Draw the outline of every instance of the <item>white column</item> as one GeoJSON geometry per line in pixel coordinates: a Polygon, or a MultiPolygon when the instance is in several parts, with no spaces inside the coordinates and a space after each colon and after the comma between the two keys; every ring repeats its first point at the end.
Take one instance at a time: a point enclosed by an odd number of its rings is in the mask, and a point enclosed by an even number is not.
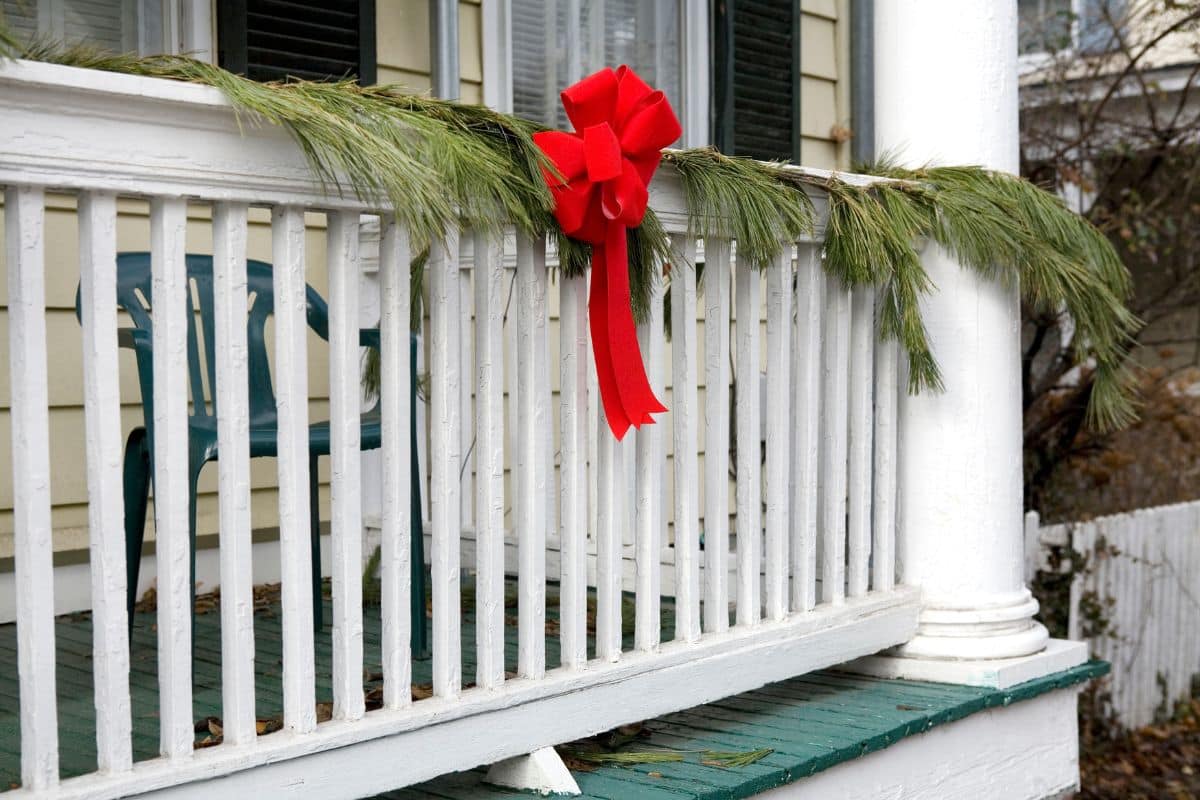
{"type": "MultiPolygon", "coordinates": [[[[1048,634],[1032,617],[1039,607],[1023,583],[1022,472],[1022,423],[1018,289],[983,280],[931,242],[921,258],[937,290],[922,299],[922,309],[946,391],[900,397],[899,536],[897,556],[900,581],[923,588],[925,601],[918,635],[897,654],[922,659],[993,659],[1028,655],[1045,649],[1048,634]]],[[[1015,174],[1018,166],[1017,0],[925,0],[907,3],[883,2],[875,5],[875,57],[876,152],[894,154],[904,165],[977,164],[1015,174]]]]}

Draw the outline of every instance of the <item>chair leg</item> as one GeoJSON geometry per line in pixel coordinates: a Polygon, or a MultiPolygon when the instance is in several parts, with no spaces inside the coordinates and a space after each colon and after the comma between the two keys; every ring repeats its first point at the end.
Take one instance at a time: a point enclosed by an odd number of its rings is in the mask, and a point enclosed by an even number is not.
{"type": "Polygon", "coordinates": [[[135,428],[129,435],[125,448],[123,470],[123,492],[124,496],[127,581],[127,625],[132,632],[134,609],[136,603],[141,554],[144,541],[146,516],[151,478],[147,437],[145,428],[135,428]]]}
{"type": "Polygon", "coordinates": [[[197,557],[197,509],[198,481],[205,462],[190,465],[189,502],[189,538],[191,601],[190,608],[192,641],[195,642],[195,616],[197,585],[196,561],[197,557]]]}
{"type": "Polygon", "coordinates": [[[323,603],[320,537],[320,515],[318,461],[318,455],[310,455],[310,510],[312,583],[313,624],[315,633],[323,630],[323,603]]]}

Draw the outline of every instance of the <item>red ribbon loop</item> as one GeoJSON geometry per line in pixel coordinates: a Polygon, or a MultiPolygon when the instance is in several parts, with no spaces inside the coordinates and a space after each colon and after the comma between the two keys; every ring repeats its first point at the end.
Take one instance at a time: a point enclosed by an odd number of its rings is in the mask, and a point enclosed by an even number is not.
{"type": "Polygon", "coordinates": [[[661,159],[661,149],[676,141],[683,130],[663,92],[652,89],[628,66],[599,71],[561,92],[562,102],[576,133],[552,131],[535,134],[534,140],[559,172],[544,175],[555,201],[555,216],[566,235],[593,245],[589,317],[601,399],[610,428],[619,441],[630,427],[654,422],[651,414],[666,411],[650,386],[643,363],[632,313],[628,267],[627,230],[641,224],[648,202],[648,184],[661,159]]]}

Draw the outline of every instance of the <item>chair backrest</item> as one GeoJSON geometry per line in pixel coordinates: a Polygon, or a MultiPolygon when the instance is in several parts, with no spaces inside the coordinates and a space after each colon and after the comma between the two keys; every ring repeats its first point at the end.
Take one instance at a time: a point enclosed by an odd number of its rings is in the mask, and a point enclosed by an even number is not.
{"type": "MultiPolygon", "coordinates": [[[[215,416],[215,383],[216,379],[212,256],[188,254],[186,260],[191,313],[188,317],[188,374],[194,416],[215,416]],[[207,379],[210,397],[205,397],[203,379],[207,379]],[[203,341],[203,363],[199,347],[203,341]]],[[[265,337],[266,322],[274,312],[272,266],[262,261],[247,260],[247,286],[248,300],[247,333],[250,424],[273,422],[277,414],[265,337]]],[[[117,298],[119,307],[128,313],[135,327],[151,334],[153,304],[150,254],[143,252],[119,253],[117,260],[117,298]]],[[[308,327],[323,339],[328,339],[328,310],[325,301],[310,287],[306,287],[308,327]]],[[[151,397],[152,377],[149,359],[139,356],[138,367],[143,400],[151,397]]],[[[77,291],[76,314],[81,314],[80,299],[77,291]]]]}

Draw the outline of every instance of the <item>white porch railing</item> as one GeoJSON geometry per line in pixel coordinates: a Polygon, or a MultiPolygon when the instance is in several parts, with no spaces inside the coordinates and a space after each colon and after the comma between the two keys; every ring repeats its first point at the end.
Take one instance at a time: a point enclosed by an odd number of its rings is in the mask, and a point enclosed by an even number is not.
{"type": "Polygon", "coordinates": [[[354,798],[497,760],[859,657],[908,640],[917,627],[918,591],[894,583],[897,351],[875,345],[872,295],[845,291],[822,276],[819,240],[792,242],[761,272],[733,261],[736,242],[707,240],[702,317],[692,263],[696,252],[676,177],[664,167],[650,191],[674,247],[669,372],[660,293],[639,333],[652,381],[671,411],[637,434],[631,480],[620,447],[601,426],[590,464],[589,428],[600,412],[589,385],[585,279],[550,279],[545,242],[516,237],[515,357],[504,355],[503,243],[472,231],[448,230],[429,260],[429,341],[433,697],[412,703],[409,688],[409,492],[408,233],[385,210],[323,193],[284,130],[240,127],[219,92],[191,85],[19,62],[0,65],[0,185],[4,186],[12,404],[23,786],[11,797],[102,798],[154,793],[210,798],[215,778],[223,791],[354,798]],[[47,396],[43,213],[46,191],[77,195],[83,293],[98,772],[59,781],[58,766],[47,396]],[[114,272],[116,197],[149,199],[155,297],[176,297],[154,308],[155,452],[161,758],[132,764],[126,632],[114,272]],[[188,535],[185,224],[188,201],[211,206],[216,288],[224,744],[193,751],[188,535]],[[279,525],[282,568],[284,731],[255,736],[248,453],[237,445],[246,418],[245,269],[248,206],[271,208],[275,294],[274,370],[279,416],[279,525]],[[316,724],[309,547],[304,213],[326,214],[330,297],[330,410],[333,434],[333,720],[316,724]],[[360,534],[358,294],[360,214],[379,219],[382,299],[382,543],[384,708],[364,712],[360,534]],[[517,677],[506,678],[504,659],[505,506],[512,506],[519,600],[517,677]],[[464,529],[469,529],[478,608],[475,687],[464,688],[460,630],[464,529]],[[636,612],[635,645],[622,647],[623,520],[631,518],[636,612]],[[562,667],[546,670],[546,580],[559,581],[562,667]],[[741,374],[765,372],[765,425],[760,425],[759,380],[742,380],[730,409],[730,353],[741,374]],[[459,479],[473,427],[473,500],[465,503],[459,479]],[[548,308],[553,290],[559,292],[558,363],[552,362],[548,308]],[[672,585],[676,628],[659,630],[660,596],[672,585]],[[731,418],[737,446],[734,524],[728,506],[731,418]],[[587,593],[592,586],[597,600],[594,653],[588,650],[587,593]],[[557,494],[549,492],[554,429],[562,452],[557,494]],[[505,420],[505,384],[515,375],[517,409],[505,420]]]}

